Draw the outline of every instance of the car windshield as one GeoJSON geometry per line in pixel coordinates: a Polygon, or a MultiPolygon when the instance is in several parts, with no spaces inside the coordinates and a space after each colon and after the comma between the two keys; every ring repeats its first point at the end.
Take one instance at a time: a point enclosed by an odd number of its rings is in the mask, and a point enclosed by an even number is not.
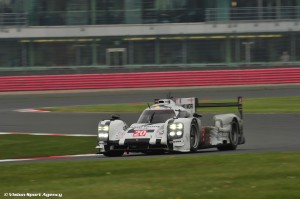
{"type": "Polygon", "coordinates": [[[175,116],[175,112],[172,110],[145,110],[141,115],[137,123],[163,123],[167,120],[174,117],[175,116]]]}

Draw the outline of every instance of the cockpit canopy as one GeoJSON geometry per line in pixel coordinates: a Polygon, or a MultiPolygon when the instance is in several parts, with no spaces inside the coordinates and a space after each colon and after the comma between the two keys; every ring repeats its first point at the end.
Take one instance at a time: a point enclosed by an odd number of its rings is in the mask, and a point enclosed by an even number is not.
{"type": "Polygon", "coordinates": [[[169,119],[175,117],[175,115],[176,115],[174,110],[170,109],[150,110],[152,109],[146,109],[141,115],[137,123],[163,123],[167,121],[169,119]]]}

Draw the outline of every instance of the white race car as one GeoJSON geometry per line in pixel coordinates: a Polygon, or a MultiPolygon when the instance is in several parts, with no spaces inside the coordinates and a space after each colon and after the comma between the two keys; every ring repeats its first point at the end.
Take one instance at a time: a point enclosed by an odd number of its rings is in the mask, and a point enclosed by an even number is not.
{"type": "Polygon", "coordinates": [[[137,122],[129,126],[125,122],[121,120],[119,115],[113,115],[111,119],[100,121],[98,127],[98,138],[97,153],[107,156],[121,156],[126,152],[158,153],[171,152],[194,152],[200,149],[216,147],[220,150],[235,150],[239,144],[245,144],[245,139],[243,131],[242,97],[238,97],[238,101],[231,103],[211,103],[199,104],[197,98],[178,98],[174,100],[170,99],[163,99],[155,100],[155,104],[144,110],[137,122]],[[232,107],[237,106],[239,111],[239,116],[233,113],[216,115],[213,118],[214,126],[204,126],[201,121],[202,115],[195,112],[197,107],[232,107]]]}

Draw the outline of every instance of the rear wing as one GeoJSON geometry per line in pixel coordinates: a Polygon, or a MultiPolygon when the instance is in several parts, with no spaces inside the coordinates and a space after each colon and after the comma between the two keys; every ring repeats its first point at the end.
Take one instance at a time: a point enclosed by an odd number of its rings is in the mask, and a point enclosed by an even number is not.
{"type": "Polygon", "coordinates": [[[191,115],[195,113],[196,112],[196,108],[198,103],[198,99],[193,97],[194,98],[176,98],[175,100],[175,104],[181,106],[187,110],[191,115]]]}
{"type": "Polygon", "coordinates": [[[240,96],[237,98],[237,102],[227,102],[221,103],[223,102],[219,103],[199,103],[197,99],[196,101],[196,107],[206,108],[209,107],[238,107],[238,109],[241,119],[243,119],[243,100],[242,96],[240,96]]]}

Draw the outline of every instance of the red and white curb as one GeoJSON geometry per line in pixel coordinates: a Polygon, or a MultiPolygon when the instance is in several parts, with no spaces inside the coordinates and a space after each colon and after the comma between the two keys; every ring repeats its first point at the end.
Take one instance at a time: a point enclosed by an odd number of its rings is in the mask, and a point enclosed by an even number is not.
{"type": "Polygon", "coordinates": [[[17,112],[21,112],[26,113],[24,112],[38,113],[47,113],[51,111],[40,110],[38,109],[18,109],[14,111],[17,112]]]}
{"type": "Polygon", "coordinates": [[[13,162],[30,161],[43,160],[60,159],[64,159],[80,157],[93,157],[102,156],[98,154],[79,154],[77,155],[71,155],[55,156],[48,156],[38,157],[28,158],[12,159],[4,159],[0,160],[0,163],[9,162],[13,162]]]}
{"type": "Polygon", "coordinates": [[[64,134],[48,133],[36,133],[20,132],[0,132],[0,135],[29,135],[46,136],[61,136],[78,137],[94,137],[98,135],[84,134],[64,134]]]}

